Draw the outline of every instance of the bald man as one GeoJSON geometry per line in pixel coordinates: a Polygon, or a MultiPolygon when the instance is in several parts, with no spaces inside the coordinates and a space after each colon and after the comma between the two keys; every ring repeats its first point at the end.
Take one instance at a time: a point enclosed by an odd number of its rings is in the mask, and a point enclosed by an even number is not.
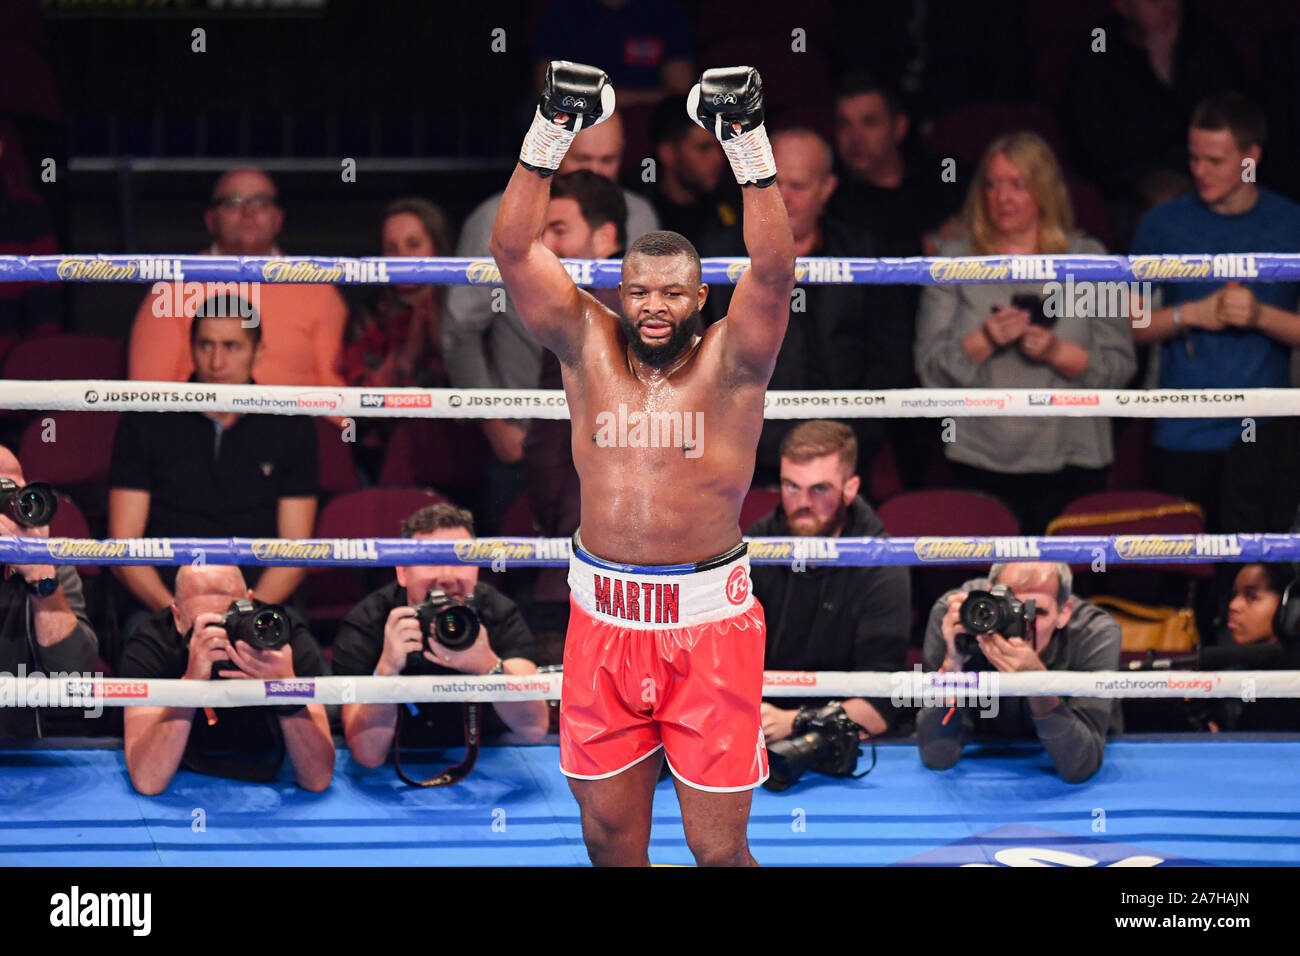
{"type": "MultiPolygon", "coordinates": [[[[1008,673],[1039,671],[1111,671],[1119,669],[1122,633],[1119,624],[1109,613],[1073,594],[1071,567],[1066,563],[1024,562],[992,565],[986,578],[974,579],[938,598],[931,610],[924,638],[924,670],[950,672],[973,670],[1008,673]],[[978,637],[979,654],[967,654],[957,637],[964,629],[960,620],[961,608],[971,590],[986,590],[993,585],[1003,585],[1026,607],[1032,600],[1036,612],[1032,627],[1026,623],[1023,636],[1008,637],[996,631],[978,637]]],[[[1063,781],[1077,784],[1091,777],[1102,765],[1108,731],[1122,732],[1120,701],[1102,698],[1041,696],[983,700],[976,706],[966,699],[954,710],[947,706],[922,706],[917,714],[916,735],[921,760],[930,769],[947,770],[960,759],[965,744],[973,740],[1037,738],[1063,781]]]]}
{"type": "MultiPolygon", "coordinates": [[[[797,287],[792,300],[791,317],[768,391],[811,389],[875,389],[901,387],[907,382],[912,365],[913,315],[907,311],[901,286],[808,284],[797,287]]],[[[813,130],[795,128],[770,137],[778,171],[777,183],[787,208],[797,257],[870,257],[878,254],[874,238],[860,227],[826,215],[827,204],[838,186],[830,145],[813,130]]],[[[786,420],[765,421],[756,462],[755,485],[777,486],[780,479],[780,446],[786,432],[796,423],[786,420]]],[[[865,473],[884,439],[879,419],[846,419],[858,442],[860,467],[865,473]]],[[[700,256],[744,256],[743,238],[738,227],[710,234],[700,244],[700,256]]],[[[728,312],[733,286],[713,285],[703,313],[709,325],[728,312]]],[[[851,276],[841,268],[825,272],[826,278],[851,276]]]]}
{"type": "MultiPolygon", "coordinates": [[[[525,327],[510,297],[506,295],[504,312],[493,311],[495,289],[461,285],[450,289],[442,329],[443,354],[452,385],[457,388],[537,388],[542,365],[542,346],[525,327]]],[[[523,449],[527,420],[489,419],[482,423],[495,457],[489,477],[490,495],[499,506],[479,513],[488,533],[494,532],[501,514],[524,490],[523,449]]],[[[585,169],[616,182],[624,148],[623,123],[617,112],[606,121],[578,133],[558,170],[562,174],[585,169]]],[[[486,199],[466,218],[455,255],[488,259],[491,231],[504,190],[486,199]]],[[[660,228],[657,216],[649,202],[637,194],[623,190],[627,213],[626,238],[629,243],[644,233],[660,228]]]]}
{"type": "MultiPolygon", "coordinates": [[[[262,330],[263,348],[252,375],[258,384],[317,385],[342,386],[346,383],[337,369],[347,311],[343,299],[333,286],[326,284],[253,283],[240,294],[252,299],[262,330]]],[[[208,300],[219,284],[188,281],[181,283],[154,283],[138,310],[130,337],[128,377],[136,381],[187,381],[194,372],[188,338],[195,302],[208,300]]],[[[223,174],[214,186],[203,221],[212,241],[205,254],[245,256],[283,256],[276,243],[285,218],[274,182],[263,172],[252,168],[236,168],[223,174]]]]}
{"type": "MultiPolygon", "coordinates": [[[[18,675],[20,666],[27,673],[72,672],[91,675],[96,669],[98,641],[85,610],[81,579],[71,565],[30,564],[5,566],[0,589],[0,673],[18,675]]],[[[48,716],[35,708],[0,708],[0,737],[42,736],[47,730],[48,716]]],[[[49,537],[49,526],[27,527],[4,512],[0,514],[0,535],[45,539],[49,537]]],[[[0,479],[9,479],[20,487],[27,484],[20,462],[9,450],[0,446],[0,479]]]]}
{"type": "MultiPolygon", "coordinates": [[[[332,779],[335,751],[323,705],[286,705],[212,709],[187,707],[126,707],[123,749],[132,785],[143,795],[157,795],[167,788],[179,766],[196,772],[253,781],[273,780],[287,752],[299,786],[313,792],[323,791],[332,779]]],[[[302,621],[291,614],[291,641],[276,651],[260,650],[239,639],[233,643],[218,623],[236,599],[253,598],[238,567],[217,565],[181,566],[176,579],[175,603],[148,618],[127,640],[118,674],[123,678],[213,680],[215,663],[228,662],[219,677],[282,681],[323,676],[327,671],[321,650],[302,621]]],[[[255,609],[268,606],[253,599],[255,609]]]]}

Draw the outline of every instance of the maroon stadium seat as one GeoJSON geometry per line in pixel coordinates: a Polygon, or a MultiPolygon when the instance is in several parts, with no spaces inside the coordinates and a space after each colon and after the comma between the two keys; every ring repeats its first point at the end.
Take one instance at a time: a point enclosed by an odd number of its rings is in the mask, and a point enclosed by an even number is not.
{"type": "MultiPolygon", "coordinates": [[[[410,488],[368,488],[341,494],[330,500],[321,511],[316,522],[314,537],[332,538],[398,537],[402,520],[423,507],[446,500],[429,490],[410,488]]],[[[340,566],[310,569],[302,588],[312,620],[336,620],[346,615],[371,589],[391,579],[392,569],[387,565],[368,577],[360,568],[340,566]]]]}

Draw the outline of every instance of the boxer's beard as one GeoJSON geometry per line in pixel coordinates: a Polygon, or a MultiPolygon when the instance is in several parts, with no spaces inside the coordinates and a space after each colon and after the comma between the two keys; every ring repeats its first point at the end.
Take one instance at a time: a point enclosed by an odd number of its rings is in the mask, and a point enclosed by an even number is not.
{"type": "Polygon", "coordinates": [[[668,339],[662,342],[651,344],[644,341],[641,336],[638,323],[622,317],[622,327],[626,338],[633,353],[641,363],[657,368],[663,368],[679,357],[689,344],[700,321],[700,312],[698,308],[675,326],[668,339]]]}
{"type": "Polygon", "coordinates": [[[818,524],[812,510],[804,509],[789,517],[787,523],[793,536],[800,536],[830,537],[843,528],[848,519],[848,508],[841,499],[835,512],[826,522],[818,524]],[[810,519],[814,524],[807,524],[810,519]],[[797,519],[800,523],[796,526],[797,519]]]}

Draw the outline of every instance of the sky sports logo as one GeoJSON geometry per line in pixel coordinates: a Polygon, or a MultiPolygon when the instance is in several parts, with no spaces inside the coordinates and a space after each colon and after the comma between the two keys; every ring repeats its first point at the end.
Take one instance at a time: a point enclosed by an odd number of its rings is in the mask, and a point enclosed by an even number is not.
{"type": "Polygon", "coordinates": [[[432,396],[425,394],[391,394],[363,393],[360,398],[361,407],[366,408],[432,408],[432,396]]]}

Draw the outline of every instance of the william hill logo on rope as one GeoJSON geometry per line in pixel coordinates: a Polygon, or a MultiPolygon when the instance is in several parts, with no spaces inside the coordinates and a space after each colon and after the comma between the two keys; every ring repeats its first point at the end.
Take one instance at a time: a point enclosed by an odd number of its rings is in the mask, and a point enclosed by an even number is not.
{"type": "Polygon", "coordinates": [[[791,559],[835,561],[839,559],[840,553],[834,541],[827,539],[814,539],[795,541],[776,541],[770,542],[751,540],[749,544],[749,554],[752,560],[771,560],[778,561],[791,559]]]}
{"type": "Polygon", "coordinates": [[[498,284],[502,282],[500,271],[494,260],[478,260],[468,264],[466,268],[466,277],[469,284],[474,285],[485,285],[498,284]]]}
{"type": "Polygon", "coordinates": [[[170,559],[175,556],[170,538],[135,539],[124,541],[99,541],[86,539],[52,538],[45,541],[46,549],[51,557],[101,558],[135,558],[170,559]]]}
{"type": "Polygon", "coordinates": [[[1118,536],[1115,541],[1115,554],[1124,559],[1130,559],[1195,556],[1224,558],[1242,555],[1243,548],[1236,534],[1216,535],[1203,534],[1199,535],[1167,536],[1163,535],[1136,535],[1118,536]]]}
{"type": "Polygon", "coordinates": [[[282,539],[256,539],[252,541],[250,547],[254,556],[260,560],[292,561],[332,559],[377,562],[378,556],[374,539],[364,538],[360,539],[331,539],[312,541],[298,541],[282,539]]]}
{"type": "Polygon", "coordinates": [[[938,562],[964,560],[987,560],[1017,558],[1041,558],[1037,541],[1023,537],[1004,537],[985,539],[955,537],[951,538],[919,537],[914,544],[914,552],[919,559],[926,562],[938,562]]]}

